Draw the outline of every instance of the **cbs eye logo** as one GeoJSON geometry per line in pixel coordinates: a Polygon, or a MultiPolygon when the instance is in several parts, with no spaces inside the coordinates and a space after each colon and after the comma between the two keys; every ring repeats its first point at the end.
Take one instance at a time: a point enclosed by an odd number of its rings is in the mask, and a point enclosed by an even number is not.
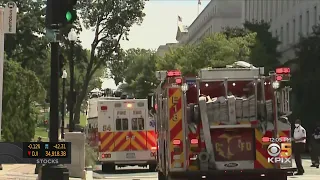
{"type": "Polygon", "coordinates": [[[291,160],[292,149],[291,148],[291,143],[281,143],[281,146],[277,144],[273,143],[268,146],[267,151],[270,156],[269,158],[268,156],[268,162],[271,163],[292,163],[291,160]]]}
{"type": "Polygon", "coordinates": [[[269,145],[267,149],[268,154],[273,157],[277,157],[281,152],[281,147],[277,144],[273,143],[269,145]]]}

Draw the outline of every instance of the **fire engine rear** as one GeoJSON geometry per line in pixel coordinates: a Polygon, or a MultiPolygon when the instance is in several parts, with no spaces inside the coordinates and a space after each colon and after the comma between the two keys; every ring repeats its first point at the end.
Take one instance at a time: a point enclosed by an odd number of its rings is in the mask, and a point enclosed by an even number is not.
{"type": "MultiPolygon", "coordinates": [[[[291,156],[291,126],[286,117],[291,114],[289,106],[289,96],[290,88],[281,86],[281,82],[277,80],[279,75],[272,71],[269,76],[263,76],[265,68],[257,68],[244,62],[238,62],[225,68],[213,68],[201,69],[197,77],[183,77],[178,70],[157,72],[157,77],[161,82],[154,95],[156,107],[156,129],[158,136],[158,180],[195,179],[211,179],[215,178],[221,179],[264,179],[287,180],[287,169],[292,169],[291,156]],[[271,158],[278,159],[283,156],[289,160],[285,162],[270,162],[271,158]],[[285,147],[276,149],[280,153],[274,152],[276,147],[285,147]]],[[[290,71],[281,74],[281,76],[289,76],[290,71]]]]}

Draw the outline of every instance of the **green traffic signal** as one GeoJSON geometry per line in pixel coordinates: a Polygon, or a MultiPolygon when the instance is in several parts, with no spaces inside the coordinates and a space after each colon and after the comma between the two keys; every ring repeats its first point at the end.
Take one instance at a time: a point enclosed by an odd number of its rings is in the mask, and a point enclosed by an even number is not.
{"type": "Polygon", "coordinates": [[[72,13],[68,11],[66,14],[66,19],[68,22],[72,20],[72,13]]]}

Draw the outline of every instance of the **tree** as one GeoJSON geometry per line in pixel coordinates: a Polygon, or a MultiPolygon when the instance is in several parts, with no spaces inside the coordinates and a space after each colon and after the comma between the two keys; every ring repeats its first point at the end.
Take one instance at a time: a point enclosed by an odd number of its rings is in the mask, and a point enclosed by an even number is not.
{"type": "Polygon", "coordinates": [[[244,28],[234,27],[235,28],[229,27],[225,27],[223,33],[227,35],[228,38],[237,37],[242,37],[248,33],[252,32],[257,34],[256,38],[256,42],[251,48],[251,54],[249,60],[249,62],[258,67],[264,67],[267,74],[271,71],[274,71],[276,67],[280,66],[279,58],[281,57],[281,53],[277,51],[277,48],[280,43],[276,37],[272,37],[272,35],[269,31],[270,27],[270,24],[264,21],[257,21],[253,23],[248,21],[244,23],[244,28]]]}
{"type": "MultiPolygon", "coordinates": [[[[124,54],[120,63],[127,62],[126,67],[123,71],[123,75],[122,76],[123,80],[126,84],[121,86],[124,92],[131,94],[135,94],[133,95],[137,98],[146,98],[153,90],[156,86],[156,82],[157,80],[155,76],[156,66],[156,59],[155,52],[150,50],[140,49],[128,49],[124,54]]],[[[115,72],[115,71],[111,69],[111,72],[115,72]]]]}
{"type": "Polygon", "coordinates": [[[296,101],[294,109],[299,109],[300,114],[297,114],[297,117],[301,118],[307,128],[311,128],[317,120],[318,121],[317,115],[318,108],[317,101],[313,101],[316,99],[320,99],[319,91],[320,91],[320,56],[320,26],[318,25],[313,28],[313,33],[306,37],[301,37],[299,43],[295,46],[295,50],[296,58],[292,61],[297,65],[298,69],[292,73],[291,86],[292,86],[296,101]]]}
{"type": "Polygon", "coordinates": [[[87,64],[82,86],[79,90],[79,95],[76,100],[74,119],[76,123],[79,123],[80,117],[80,111],[82,103],[86,96],[88,91],[89,82],[98,69],[102,66],[106,66],[108,61],[117,61],[117,57],[120,47],[119,43],[121,39],[127,39],[127,36],[132,25],[136,23],[141,23],[144,16],[143,10],[144,6],[144,0],[129,0],[125,1],[111,0],[102,0],[100,1],[83,1],[80,5],[80,14],[83,24],[86,29],[93,29],[95,33],[91,46],[90,53],[87,64]]]}
{"type": "Polygon", "coordinates": [[[37,101],[43,100],[45,92],[39,80],[33,71],[27,70],[21,67],[19,63],[12,61],[5,61],[4,64],[3,105],[2,116],[2,135],[4,140],[8,142],[27,142],[31,140],[34,136],[35,132],[36,118],[37,114],[37,110],[35,105],[37,101]]]}
{"type": "Polygon", "coordinates": [[[159,70],[180,69],[183,74],[191,74],[196,75],[199,69],[209,67],[224,67],[229,64],[231,64],[239,60],[248,60],[251,52],[250,47],[255,44],[255,33],[249,33],[242,37],[228,37],[221,33],[214,33],[201,41],[199,44],[193,45],[188,45],[180,47],[166,54],[164,58],[159,58],[157,66],[159,70]]]}

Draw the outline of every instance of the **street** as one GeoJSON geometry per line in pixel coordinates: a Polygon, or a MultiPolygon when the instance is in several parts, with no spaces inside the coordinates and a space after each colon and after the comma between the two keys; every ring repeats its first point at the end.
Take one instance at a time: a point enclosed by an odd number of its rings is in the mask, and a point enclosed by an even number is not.
{"type": "MultiPolygon", "coordinates": [[[[148,172],[148,169],[144,168],[134,167],[118,168],[116,172],[112,174],[106,174],[101,172],[101,166],[98,165],[94,168],[93,179],[98,179],[121,180],[157,180],[157,172],[148,172]]],[[[5,179],[26,180],[35,180],[37,176],[34,172],[35,165],[16,164],[14,165],[3,165],[4,169],[0,173],[0,179],[5,179]]],[[[312,168],[310,167],[311,163],[309,159],[304,159],[303,164],[305,168],[305,174],[302,176],[292,176],[288,177],[288,180],[318,180],[320,176],[320,169],[312,168]]],[[[72,180],[78,180],[81,178],[69,178],[72,180]]]]}

